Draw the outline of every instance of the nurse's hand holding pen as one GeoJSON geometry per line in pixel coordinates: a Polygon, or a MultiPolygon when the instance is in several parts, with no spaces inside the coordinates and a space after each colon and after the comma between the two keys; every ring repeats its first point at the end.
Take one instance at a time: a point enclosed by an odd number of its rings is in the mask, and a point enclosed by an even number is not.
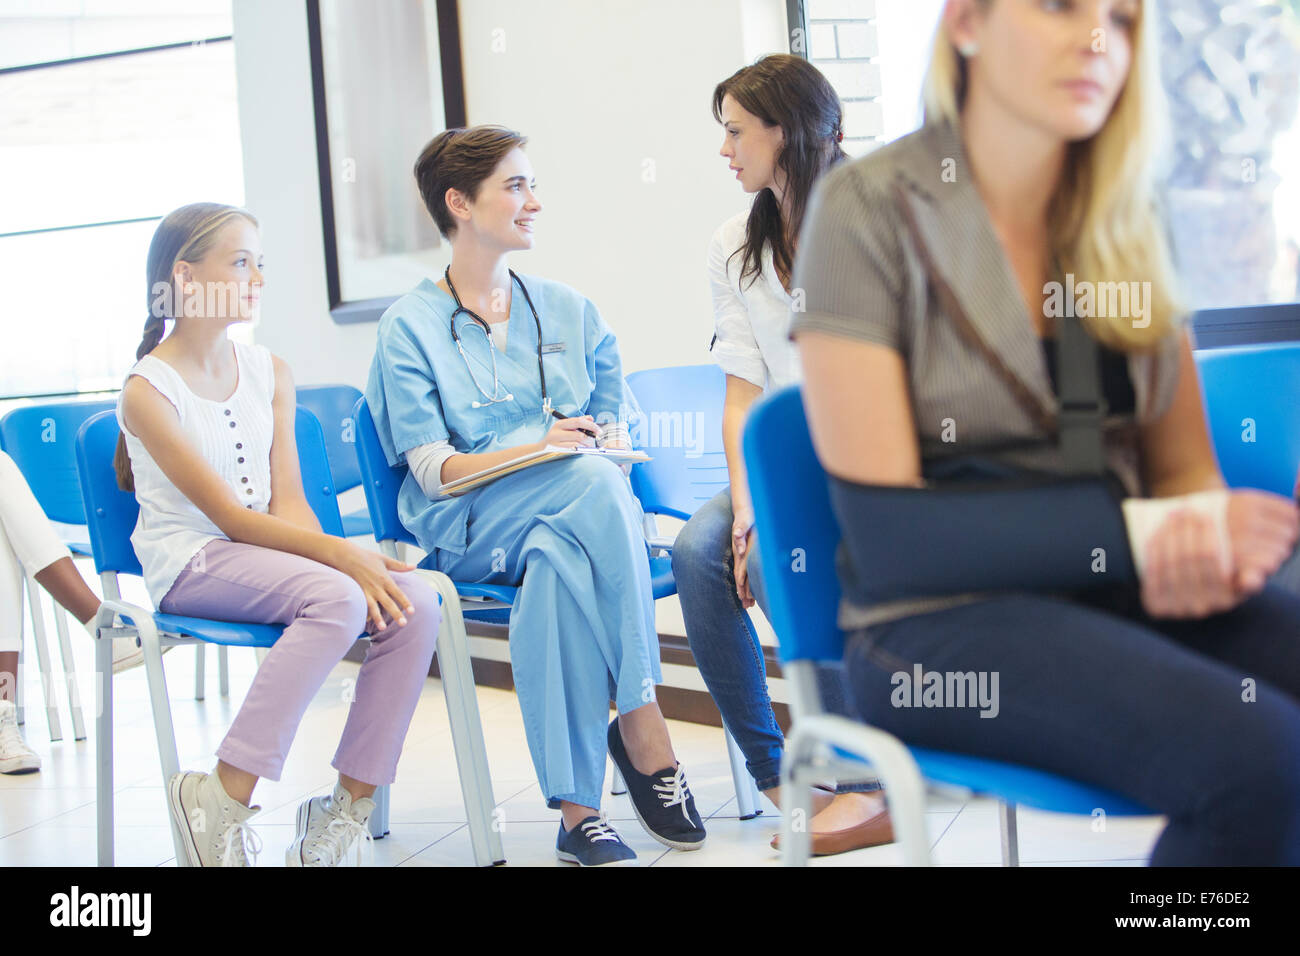
{"type": "Polygon", "coordinates": [[[594,435],[597,426],[593,417],[589,415],[576,418],[562,418],[555,422],[543,440],[543,445],[551,445],[564,448],[591,447],[595,444],[594,435]]]}

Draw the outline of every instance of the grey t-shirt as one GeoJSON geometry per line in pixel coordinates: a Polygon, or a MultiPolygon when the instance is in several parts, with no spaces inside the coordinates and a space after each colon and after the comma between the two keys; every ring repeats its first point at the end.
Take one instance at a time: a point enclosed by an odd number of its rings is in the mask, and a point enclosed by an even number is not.
{"type": "MultiPolygon", "coordinates": [[[[815,188],[799,241],[792,287],[804,297],[805,310],[792,316],[791,336],[816,331],[886,346],[903,356],[922,460],[978,454],[1016,466],[1049,472],[1066,470],[1051,433],[1058,407],[1039,340],[981,198],[973,182],[958,131],[948,123],[935,123],[829,172],[815,188]],[[978,335],[1016,384],[1013,389],[988,358],[965,341],[929,275],[925,254],[978,335]],[[918,250],[914,235],[923,239],[925,250],[918,250]]],[[[1181,332],[1175,329],[1148,351],[1129,354],[1129,372],[1136,400],[1136,413],[1107,416],[1104,434],[1107,463],[1130,495],[1143,495],[1137,425],[1157,419],[1169,408],[1177,386],[1181,332]]],[[[969,600],[972,595],[863,607],[845,599],[840,610],[841,627],[852,629],[969,600]]]]}

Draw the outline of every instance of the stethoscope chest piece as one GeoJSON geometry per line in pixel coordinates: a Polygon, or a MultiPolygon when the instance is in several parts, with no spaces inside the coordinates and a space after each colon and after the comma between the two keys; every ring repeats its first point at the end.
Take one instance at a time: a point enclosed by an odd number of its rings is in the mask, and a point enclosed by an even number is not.
{"type": "MultiPolygon", "coordinates": [[[[502,402],[514,401],[514,395],[507,391],[503,397],[499,396],[501,385],[499,380],[495,346],[488,323],[477,314],[463,305],[450,278],[449,265],[444,271],[444,278],[457,306],[451,317],[450,325],[451,335],[474,385],[484,400],[473,400],[470,407],[478,409],[502,402]],[[486,338],[492,363],[493,389],[491,394],[485,391],[479,382],[467,357],[455,324],[461,313],[468,314],[483,331],[486,338]]],[[[539,316],[526,287],[518,276],[510,270],[511,279],[518,284],[531,311],[536,325],[538,342],[538,369],[544,412],[549,416],[551,403],[547,390],[541,347],[542,335],[539,316]]]]}

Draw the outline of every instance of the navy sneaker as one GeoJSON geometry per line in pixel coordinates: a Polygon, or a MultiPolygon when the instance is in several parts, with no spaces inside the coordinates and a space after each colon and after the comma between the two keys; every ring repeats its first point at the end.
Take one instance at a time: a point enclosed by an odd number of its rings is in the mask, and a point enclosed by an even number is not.
{"type": "Polygon", "coordinates": [[[627,786],[630,800],[639,822],[652,837],[665,846],[682,850],[696,850],[702,846],[706,833],[681,766],[667,768],[648,776],[637,771],[626,754],[616,718],[609,726],[608,735],[609,751],[627,786]]]}
{"type": "Polygon", "coordinates": [[[624,843],[603,814],[586,817],[572,831],[566,831],[561,820],[556,847],[557,856],[559,860],[581,866],[636,865],[636,853],[624,843]]]}

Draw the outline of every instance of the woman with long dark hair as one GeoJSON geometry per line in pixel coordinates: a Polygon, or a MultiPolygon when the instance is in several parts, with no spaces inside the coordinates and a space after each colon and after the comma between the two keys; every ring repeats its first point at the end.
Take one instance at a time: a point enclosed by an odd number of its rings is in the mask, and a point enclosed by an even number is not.
{"type": "MultiPolygon", "coordinates": [[[[802,295],[791,283],[796,243],[813,185],[824,172],[847,158],[842,148],[842,109],[836,93],[823,75],[803,58],[783,54],[764,57],[718,84],[713,93],[713,114],[724,129],[721,151],[744,191],[755,196],[749,209],[723,223],[710,242],[708,265],[714,303],[714,358],[727,375],[723,433],[730,485],[694,513],[674,542],[673,563],[687,634],[698,667],[761,792],[778,803],[783,736],[773,713],[760,643],[746,610],[762,600],[747,481],[740,446],[741,428],[750,406],[766,390],[799,381],[797,354],[788,339],[791,310],[800,308],[802,295]]],[[[838,797],[824,796],[812,821],[814,854],[836,853],[893,840],[888,815],[876,783],[846,786],[838,797]]],[[[820,675],[828,705],[844,711],[846,697],[840,672],[827,670],[820,675]]]]}

